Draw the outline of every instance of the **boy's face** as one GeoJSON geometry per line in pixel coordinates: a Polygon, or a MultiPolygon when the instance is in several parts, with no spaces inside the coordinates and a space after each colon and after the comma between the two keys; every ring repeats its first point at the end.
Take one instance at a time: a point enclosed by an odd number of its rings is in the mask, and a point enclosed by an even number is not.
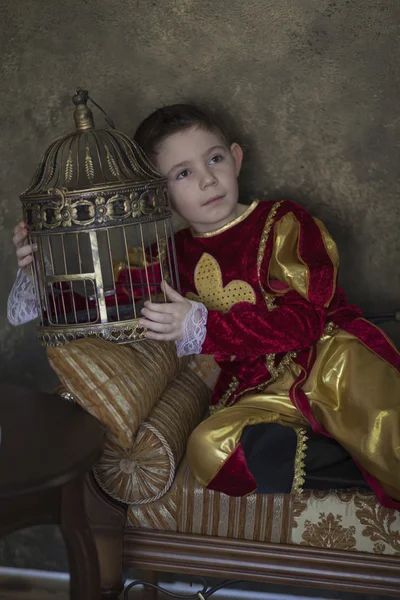
{"type": "Polygon", "coordinates": [[[242,149],[236,144],[232,144],[230,148],[217,133],[194,126],[186,130],[171,135],[161,142],[154,159],[155,164],[161,174],[167,177],[172,204],[177,213],[189,222],[193,229],[199,233],[203,233],[215,230],[231,221],[236,215],[236,207],[238,200],[238,189],[237,178],[239,174],[242,160],[242,149]]]}

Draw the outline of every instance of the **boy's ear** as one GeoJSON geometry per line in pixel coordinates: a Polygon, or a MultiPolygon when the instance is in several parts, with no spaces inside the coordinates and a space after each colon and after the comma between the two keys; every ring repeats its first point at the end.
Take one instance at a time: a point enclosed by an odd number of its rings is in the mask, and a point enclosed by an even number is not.
{"type": "Polygon", "coordinates": [[[230,147],[231,153],[234,160],[236,175],[238,177],[240,172],[243,158],[243,151],[240,145],[236,143],[232,143],[230,147]]]}

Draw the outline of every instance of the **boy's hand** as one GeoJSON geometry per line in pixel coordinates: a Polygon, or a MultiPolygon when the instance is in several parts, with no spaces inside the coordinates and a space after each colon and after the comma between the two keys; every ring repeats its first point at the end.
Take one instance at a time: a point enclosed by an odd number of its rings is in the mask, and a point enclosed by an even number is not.
{"type": "Polygon", "coordinates": [[[176,341],[182,338],[182,324],[191,307],[190,302],[173,289],[164,281],[161,284],[162,289],[165,293],[170,303],[154,303],[146,301],[142,313],[145,318],[140,318],[140,326],[147,329],[146,338],[155,340],[176,341]]]}
{"type": "Polygon", "coordinates": [[[30,275],[30,269],[25,268],[34,260],[32,254],[37,248],[33,245],[28,244],[27,236],[28,234],[25,224],[21,220],[17,225],[14,230],[13,243],[16,249],[16,253],[18,265],[19,268],[24,269],[27,274],[30,275]]]}

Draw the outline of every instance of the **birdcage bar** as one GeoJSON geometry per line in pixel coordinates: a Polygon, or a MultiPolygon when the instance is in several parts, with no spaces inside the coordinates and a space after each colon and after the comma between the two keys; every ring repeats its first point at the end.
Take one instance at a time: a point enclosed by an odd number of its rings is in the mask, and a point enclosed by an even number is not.
{"type": "MultiPolygon", "coordinates": [[[[157,222],[155,222],[154,225],[155,242],[156,248],[153,246],[154,249],[157,249],[157,255],[159,259],[160,269],[161,280],[164,280],[165,278],[164,261],[164,257],[162,249],[160,245],[160,240],[157,226],[157,222]]],[[[152,263],[153,261],[152,246],[150,244],[150,257],[152,263]]],[[[166,300],[165,293],[164,294],[164,300],[166,300]]],[[[149,233],[149,238],[150,236],[150,231],[149,233]]]]}
{"type": "MultiPolygon", "coordinates": [[[[152,224],[150,224],[146,227],[147,239],[147,246],[149,250],[149,258],[152,271],[152,275],[153,285],[155,286],[156,294],[156,301],[160,300],[158,293],[157,295],[158,286],[160,286],[160,291],[163,295],[164,302],[168,301],[167,300],[165,293],[166,292],[161,290],[161,283],[164,278],[163,255],[160,251],[160,245],[158,235],[158,231],[156,227],[154,227],[155,240],[153,243],[150,229],[152,224]],[[156,258],[154,254],[157,249],[157,258],[159,262],[160,272],[160,280],[158,281],[155,269],[155,264],[156,258]]],[[[153,225],[155,226],[155,222],[153,225]]]]}
{"type": "MultiPolygon", "coordinates": [[[[76,234],[75,232],[78,255],[79,273],[81,275],[83,274],[82,263],[82,256],[81,251],[80,238],[82,234],[78,234],[76,231],[76,234]]],[[[88,292],[86,283],[86,279],[83,279],[83,283],[85,302],[87,314],[87,322],[90,322],[90,314],[88,298],[88,292]]]]}
{"type": "MultiPolygon", "coordinates": [[[[157,285],[162,283],[161,281],[157,281],[154,265],[154,262],[152,248],[153,245],[151,241],[150,234],[150,228],[151,224],[148,224],[145,228],[145,235],[146,239],[145,243],[147,248],[148,254],[148,259],[149,257],[148,263],[151,270],[152,290],[153,288],[157,298],[157,285]]],[[[159,257],[160,263],[160,271],[161,269],[161,257],[159,257]]],[[[141,228],[142,236],[143,234],[143,228],[141,228]]]]}
{"type": "MultiPolygon", "coordinates": [[[[51,244],[51,240],[50,235],[47,239],[48,243],[48,250],[51,273],[54,274],[54,265],[52,249],[51,244]]],[[[59,324],[58,314],[57,309],[53,285],[49,284],[48,285],[50,288],[51,295],[53,303],[54,311],[54,313],[56,317],[57,324],[59,324]]]]}
{"type": "Polygon", "coordinates": [[[110,235],[109,230],[106,231],[107,237],[107,243],[109,254],[110,267],[112,275],[113,289],[114,294],[116,311],[117,319],[119,321],[121,320],[119,306],[119,302],[116,285],[113,269],[113,265],[112,250],[110,235]]]}
{"type": "MultiPolygon", "coordinates": [[[[37,305],[39,307],[41,306],[40,297],[40,291],[37,287],[40,285],[39,281],[40,281],[37,275],[37,267],[35,258],[35,254],[34,252],[32,261],[30,264],[31,274],[31,278],[33,285],[34,292],[36,297],[37,305]]],[[[28,244],[32,246],[36,243],[36,239],[32,236],[28,234],[27,239],[28,244]]],[[[40,326],[43,326],[44,322],[43,321],[43,315],[40,310],[39,320],[40,318],[40,326]]]]}
{"type": "Polygon", "coordinates": [[[89,235],[90,243],[93,263],[95,278],[95,285],[97,301],[98,301],[99,315],[101,323],[108,323],[107,313],[104,294],[104,286],[102,270],[100,260],[99,248],[97,234],[99,233],[95,230],[90,230],[89,235]]]}
{"type": "MultiPolygon", "coordinates": [[[[152,245],[150,242],[151,237],[150,234],[150,224],[148,231],[149,243],[151,258],[151,262],[153,266],[153,273],[154,273],[154,265],[155,263],[153,251],[157,251],[157,256],[159,264],[160,270],[160,282],[159,280],[160,293],[162,293],[163,302],[167,302],[167,298],[165,290],[161,290],[161,283],[166,277],[167,273],[165,267],[165,257],[167,253],[169,254],[168,240],[162,238],[160,239],[158,227],[158,220],[151,224],[154,226],[154,231],[155,241],[152,245]]],[[[156,274],[152,275],[156,281],[157,275],[156,274]]],[[[159,296],[156,301],[160,301],[159,296]]]]}
{"type": "MultiPolygon", "coordinates": [[[[76,324],[78,323],[76,311],[75,301],[74,294],[73,285],[72,281],[68,280],[68,274],[69,276],[68,270],[66,254],[65,249],[65,240],[69,234],[66,234],[66,236],[61,236],[61,241],[63,260],[64,268],[65,280],[64,280],[68,287],[69,295],[70,293],[71,304],[74,316],[74,323],[76,324]]],[[[76,277],[76,275],[73,276],[76,277]]],[[[62,287],[62,282],[61,285],[62,287]]]]}
{"type": "Polygon", "coordinates": [[[145,250],[144,240],[143,233],[142,225],[140,222],[139,227],[140,229],[141,247],[144,259],[144,263],[146,279],[147,286],[149,299],[151,299],[151,295],[149,279],[148,271],[147,266],[147,262],[145,250]]]}
{"type": "Polygon", "coordinates": [[[66,236],[60,236],[61,243],[62,259],[64,268],[63,270],[63,274],[65,277],[64,281],[60,283],[60,288],[62,288],[64,282],[64,289],[66,290],[66,294],[63,293],[63,296],[67,296],[67,301],[70,295],[71,304],[75,319],[76,324],[76,314],[75,305],[73,297],[73,293],[71,287],[71,283],[68,279],[68,275],[67,258],[65,254],[65,245],[64,241],[66,236]]]}
{"type": "MultiPolygon", "coordinates": [[[[120,320],[121,313],[115,280],[113,265],[113,259],[114,257],[112,245],[112,239],[115,235],[110,235],[109,229],[104,229],[102,230],[98,230],[98,237],[99,249],[103,251],[100,254],[100,260],[103,277],[104,287],[104,296],[108,322],[114,322],[120,320]]],[[[121,261],[121,256],[118,257],[121,261]]],[[[112,233],[115,233],[115,229],[112,233]]]]}
{"type": "Polygon", "coordinates": [[[174,233],[172,224],[172,220],[169,220],[168,227],[166,221],[163,222],[165,233],[165,239],[167,240],[171,239],[172,243],[171,242],[172,257],[173,265],[171,259],[171,253],[167,251],[169,269],[171,281],[171,285],[177,289],[178,293],[181,293],[180,284],[178,275],[177,264],[176,251],[174,241],[174,233]]]}
{"type": "Polygon", "coordinates": [[[132,297],[132,302],[133,314],[134,318],[137,318],[136,305],[135,298],[133,292],[133,285],[132,278],[131,265],[126,234],[126,227],[122,227],[122,231],[123,237],[126,253],[126,257],[129,277],[131,289],[132,297]]]}
{"type": "MultiPolygon", "coordinates": [[[[144,290],[146,285],[144,281],[143,270],[145,266],[146,261],[145,257],[138,251],[137,256],[138,268],[140,284],[141,289],[144,290]],[[142,262],[142,255],[144,260],[142,262]]],[[[133,247],[140,248],[140,239],[138,229],[137,227],[132,227],[132,237],[133,247]]]]}
{"type": "MultiPolygon", "coordinates": [[[[157,248],[157,252],[160,259],[160,264],[161,276],[162,280],[165,280],[172,285],[171,280],[168,269],[167,260],[167,253],[169,256],[169,243],[168,238],[163,237],[162,226],[161,229],[161,236],[159,229],[160,222],[156,222],[154,223],[157,248]]],[[[165,303],[167,300],[166,293],[164,288],[163,294],[165,303]]]]}

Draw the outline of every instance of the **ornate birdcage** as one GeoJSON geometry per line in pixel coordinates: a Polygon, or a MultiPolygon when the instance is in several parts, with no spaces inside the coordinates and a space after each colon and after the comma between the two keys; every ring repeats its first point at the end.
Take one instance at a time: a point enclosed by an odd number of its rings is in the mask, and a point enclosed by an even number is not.
{"type": "Polygon", "coordinates": [[[139,327],[140,312],[145,300],[167,301],[160,284],[164,279],[179,292],[179,283],[177,271],[167,184],[134,141],[112,128],[95,129],[92,112],[87,105],[89,97],[85,90],[78,90],[73,98],[76,131],[55,140],[44,154],[29,188],[20,196],[29,242],[37,245],[32,264],[32,275],[40,312],[39,337],[45,345],[59,345],[81,337],[94,336],[121,343],[136,341],[145,336],[145,331],[139,327]]]}

